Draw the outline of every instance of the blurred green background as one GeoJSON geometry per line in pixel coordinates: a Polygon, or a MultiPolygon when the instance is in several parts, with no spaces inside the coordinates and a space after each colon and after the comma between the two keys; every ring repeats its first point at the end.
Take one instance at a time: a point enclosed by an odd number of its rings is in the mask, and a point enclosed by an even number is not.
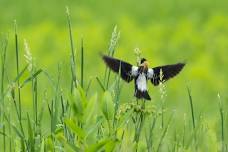
{"type": "MultiPolygon", "coordinates": [[[[74,42],[76,49],[77,63],[80,63],[80,43],[82,36],[84,40],[85,58],[85,85],[87,85],[91,77],[97,76],[103,78],[105,67],[99,55],[100,52],[107,52],[113,28],[116,24],[121,34],[116,50],[115,56],[131,63],[136,63],[136,58],[134,54],[134,49],[139,48],[152,67],[155,66],[185,61],[187,65],[180,75],[166,83],[166,91],[167,95],[166,99],[167,107],[175,110],[181,114],[189,112],[188,99],[186,87],[188,86],[191,90],[197,113],[205,113],[213,123],[213,118],[219,116],[217,105],[217,95],[219,92],[227,108],[227,95],[228,61],[227,57],[228,53],[228,0],[146,0],[142,1],[134,0],[115,0],[111,1],[103,0],[98,1],[96,0],[42,0],[38,1],[34,0],[0,0],[0,32],[3,36],[8,33],[9,37],[9,46],[7,56],[7,65],[9,74],[9,78],[13,79],[16,72],[15,67],[14,31],[13,22],[16,18],[18,26],[20,55],[20,64],[25,66],[24,51],[24,38],[28,41],[32,54],[36,61],[37,66],[47,71],[56,80],[57,65],[61,64],[63,71],[62,89],[69,89],[70,65],[69,67],[70,46],[65,7],[68,6],[70,10],[73,29],[74,42]]],[[[133,99],[133,84],[123,84],[121,96],[121,102],[125,102],[133,99]]],[[[52,88],[43,74],[39,79],[39,91],[41,95],[46,89],[49,95],[52,88]]],[[[29,86],[22,89],[23,104],[30,108],[31,102],[30,87],[29,86]]],[[[153,98],[152,102],[159,105],[160,96],[159,89],[149,84],[150,94],[153,98]]],[[[93,81],[90,93],[101,92],[101,90],[95,81],[93,81]]]]}

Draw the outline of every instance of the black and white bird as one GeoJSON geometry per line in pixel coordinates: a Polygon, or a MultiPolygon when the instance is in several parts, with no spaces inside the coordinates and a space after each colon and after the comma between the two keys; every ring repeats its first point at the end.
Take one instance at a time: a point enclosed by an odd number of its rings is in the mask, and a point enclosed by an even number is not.
{"type": "Polygon", "coordinates": [[[134,96],[139,99],[142,99],[151,100],[151,98],[148,93],[147,82],[149,79],[154,86],[158,86],[159,84],[164,82],[175,76],[182,70],[185,65],[185,63],[180,63],[169,65],[160,66],[152,68],[150,68],[149,69],[147,60],[144,58],[141,59],[141,62],[139,66],[134,66],[129,63],[109,56],[103,55],[102,56],[102,57],[107,66],[115,72],[120,74],[120,75],[122,79],[129,83],[130,82],[134,79],[135,85],[135,91],[134,96]]]}

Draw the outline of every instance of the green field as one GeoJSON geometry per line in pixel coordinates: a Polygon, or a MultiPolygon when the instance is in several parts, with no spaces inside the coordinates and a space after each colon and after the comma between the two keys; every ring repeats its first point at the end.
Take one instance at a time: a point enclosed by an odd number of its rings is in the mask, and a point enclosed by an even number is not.
{"type": "Polygon", "coordinates": [[[1,52],[0,67],[0,151],[124,151],[174,151],[183,152],[228,151],[228,98],[227,94],[228,62],[228,1],[224,0],[159,0],[148,0],[142,1],[131,0],[101,1],[87,0],[38,1],[32,0],[0,0],[0,48],[1,52]],[[136,48],[142,52],[141,56],[147,59],[152,67],[180,62],[186,62],[186,66],[178,76],[157,87],[148,82],[149,93],[152,98],[151,102],[136,101],[134,95],[134,84],[125,82],[119,78],[118,74],[105,74],[106,67],[99,53],[108,54],[113,53],[114,57],[122,59],[136,65],[136,48]],[[69,12],[65,9],[67,5],[69,12]]]}

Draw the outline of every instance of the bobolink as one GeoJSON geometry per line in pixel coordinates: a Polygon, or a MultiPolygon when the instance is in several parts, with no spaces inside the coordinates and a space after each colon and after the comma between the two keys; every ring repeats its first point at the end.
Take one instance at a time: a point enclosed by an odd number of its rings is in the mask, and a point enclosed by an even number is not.
{"type": "Polygon", "coordinates": [[[147,60],[144,58],[142,58],[139,66],[134,66],[126,62],[109,56],[103,55],[102,56],[102,57],[107,66],[113,70],[114,72],[119,73],[122,79],[129,83],[130,82],[134,79],[135,85],[135,91],[134,96],[139,99],[142,99],[151,100],[151,99],[148,93],[147,84],[147,80],[150,80],[151,82],[154,86],[158,86],[160,82],[164,82],[175,76],[182,70],[185,65],[185,63],[180,63],[169,65],[160,66],[152,68],[149,68],[147,60]]]}

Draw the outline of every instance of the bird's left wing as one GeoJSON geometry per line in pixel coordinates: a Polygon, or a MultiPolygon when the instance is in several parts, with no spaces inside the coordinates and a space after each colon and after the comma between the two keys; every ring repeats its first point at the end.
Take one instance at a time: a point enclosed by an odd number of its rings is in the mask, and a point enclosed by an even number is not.
{"type": "Polygon", "coordinates": [[[160,82],[164,82],[175,76],[182,70],[185,65],[185,63],[178,63],[176,64],[161,66],[153,68],[149,68],[147,74],[147,78],[151,80],[152,84],[156,86],[159,85],[160,82]]]}
{"type": "Polygon", "coordinates": [[[124,61],[114,58],[113,58],[109,56],[103,55],[102,57],[107,66],[115,72],[118,73],[120,72],[121,78],[127,82],[129,82],[134,79],[133,78],[137,76],[138,72],[138,67],[132,65],[124,61]]]}

